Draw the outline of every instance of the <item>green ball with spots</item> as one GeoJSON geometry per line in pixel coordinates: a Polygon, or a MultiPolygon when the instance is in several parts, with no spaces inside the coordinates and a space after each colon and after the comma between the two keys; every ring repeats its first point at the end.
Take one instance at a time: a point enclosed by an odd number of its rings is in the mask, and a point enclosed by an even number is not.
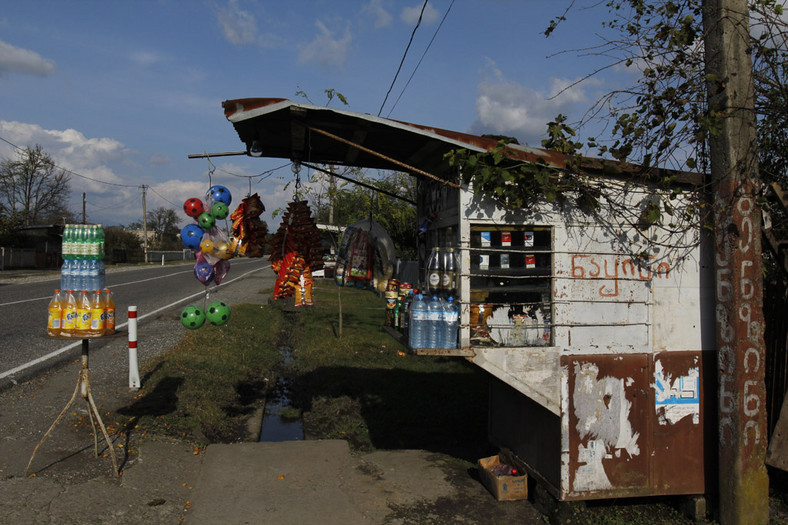
{"type": "Polygon", "coordinates": [[[211,210],[211,214],[214,218],[218,220],[225,219],[229,214],[229,210],[228,205],[222,202],[217,202],[212,206],[211,210]]]}
{"type": "Polygon", "coordinates": [[[228,305],[221,301],[215,301],[209,305],[206,314],[207,319],[212,325],[220,326],[224,324],[229,320],[230,314],[230,310],[228,305]]]}
{"type": "Polygon", "coordinates": [[[203,212],[198,216],[197,221],[200,227],[202,227],[205,231],[213,227],[215,223],[215,219],[213,215],[207,212],[203,212]]]}
{"type": "Polygon", "coordinates": [[[205,323],[206,319],[205,312],[200,308],[196,306],[188,306],[182,311],[181,318],[181,322],[185,328],[193,330],[199,328],[205,323]]]}

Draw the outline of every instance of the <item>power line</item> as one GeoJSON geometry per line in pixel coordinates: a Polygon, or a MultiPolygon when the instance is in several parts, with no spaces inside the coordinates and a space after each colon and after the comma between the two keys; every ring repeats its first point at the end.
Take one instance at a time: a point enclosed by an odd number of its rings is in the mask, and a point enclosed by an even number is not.
{"type": "MultiPolygon", "coordinates": [[[[56,168],[61,170],[67,173],[90,181],[113,186],[120,187],[139,188],[139,185],[133,185],[117,183],[108,182],[86,176],[69,169],[63,167],[53,162],[52,165],[56,168]]],[[[22,148],[4,138],[0,135],[0,140],[8,144],[17,150],[21,152],[25,151],[25,148],[22,148]]]]}
{"type": "Polygon", "coordinates": [[[149,185],[146,188],[168,203],[177,208],[181,205],[179,205],[174,203],[169,200],[156,191],[149,185]]]}
{"type": "Polygon", "coordinates": [[[390,116],[396,106],[407,88],[423,60],[426,54],[429,50],[438,33],[442,26],[454,3],[454,0],[452,0],[440,23],[436,29],[431,39],[418,62],[402,90],[386,116],[390,116]]]}
{"type": "Polygon", "coordinates": [[[409,49],[414,37],[416,31],[420,25],[424,11],[429,0],[425,0],[420,13],[417,23],[412,32],[408,43],[397,70],[393,79],[389,87],[383,102],[378,112],[377,116],[380,116],[390,93],[396,81],[401,69],[409,49]]]}

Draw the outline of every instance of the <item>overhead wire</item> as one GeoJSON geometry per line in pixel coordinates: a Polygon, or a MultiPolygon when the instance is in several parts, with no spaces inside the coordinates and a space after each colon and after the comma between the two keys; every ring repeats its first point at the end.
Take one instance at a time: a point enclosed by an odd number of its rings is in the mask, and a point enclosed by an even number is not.
{"type": "MultiPolygon", "coordinates": [[[[140,188],[140,185],[134,185],[118,183],[109,182],[97,179],[83,175],[67,168],[65,168],[53,162],[54,167],[63,171],[67,173],[84,179],[103,184],[108,185],[119,187],[140,188]]],[[[0,135],[0,140],[8,144],[14,148],[19,151],[24,151],[25,148],[20,147],[4,138],[0,135]]]]}
{"type": "Polygon", "coordinates": [[[444,15],[415,67],[396,100],[387,114],[387,118],[391,115],[394,109],[397,105],[405,91],[408,87],[415,74],[436,37],[442,26],[453,5],[455,0],[452,0],[444,15]]]}
{"type": "Polygon", "coordinates": [[[380,116],[393,87],[402,68],[403,64],[416,32],[421,23],[424,11],[429,0],[425,0],[422,6],[417,23],[412,32],[408,43],[404,52],[398,68],[385,96],[377,115],[380,116]]]}

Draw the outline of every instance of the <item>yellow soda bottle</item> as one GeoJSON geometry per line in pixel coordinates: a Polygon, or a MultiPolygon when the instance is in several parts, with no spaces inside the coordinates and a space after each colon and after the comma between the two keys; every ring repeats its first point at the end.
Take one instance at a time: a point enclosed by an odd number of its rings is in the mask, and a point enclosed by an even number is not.
{"type": "Polygon", "coordinates": [[[106,317],[104,300],[100,290],[97,290],[91,293],[90,301],[91,307],[91,323],[88,335],[95,337],[102,336],[104,335],[106,323],[106,317]]]}
{"type": "Polygon", "coordinates": [[[68,290],[65,297],[63,311],[61,329],[61,335],[68,337],[72,337],[76,336],[77,314],[77,303],[73,290],[68,290]]]}
{"type": "Polygon", "coordinates": [[[104,309],[106,317],[105,326],[105,335],[113,335],[115,332],[115,306],[110,289],[106,288],[104,291],[104,309]]]}
{"type": "Polygon", "coordinates": [[[63,305],[61,301],[60,289],[56,289],[53,297],[48,306],[47,334],[51,336],[59,336],[61,332],[61,327],[63,312],[63,305]]]}
{"type": "Polygon", "coordinates": [[[85,289],[79,295],[77,302],[77,317],[76,336],[83,337],[87,336],[90,329],[91,321],[91,306],[88,293],[85,289]]]}

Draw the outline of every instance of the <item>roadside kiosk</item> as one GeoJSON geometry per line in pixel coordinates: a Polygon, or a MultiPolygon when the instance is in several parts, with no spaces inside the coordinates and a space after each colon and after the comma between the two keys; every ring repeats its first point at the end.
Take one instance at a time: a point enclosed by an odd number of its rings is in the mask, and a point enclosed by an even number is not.
{"type": "MultiPolygon", "coordinates": [[[[459,254],[460,345],[454,349],[412,349],[416,353],[462,356],[491,374],[489,441],[510,453],[515,461],[560,501],[642,496],[703,494],[716,488],[716,355],[712,248],[698,227],[638,221],[651,207],[669,199],[675,208],[684,208],[693,192],[675,191],[701,185],[696,174],[672,173],[670,189],[651,183],[635,165],[581,158],[577,170],[603,198],[592,213],[569,201],[561,206],[545,201],[526,211],[506,208],[462,182],[461,168],[449,164],[445,155],[451,151],[490,152],[498,146],[498,140],[347,111],[270,98],[227,100],[222,105],[250,156],[283,157],[297,162],[345,165],[404,171],[418,178],[418,223],[432,218],[419,249],[422,268],[432,247],[453,247],[459,254]]],[[[565,171],[568,158],[555,152],[509,144],[505,162],[527,163],[565,171]]]]}

